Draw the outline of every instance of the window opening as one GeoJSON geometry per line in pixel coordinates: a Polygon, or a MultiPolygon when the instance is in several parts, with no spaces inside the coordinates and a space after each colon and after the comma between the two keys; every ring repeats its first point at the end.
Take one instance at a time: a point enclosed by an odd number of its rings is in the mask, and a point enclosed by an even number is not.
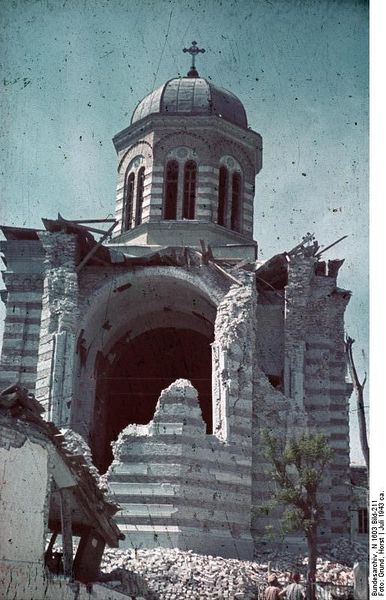
{"type": "Polygon", "coordinates": [[[164,203],[164,220],[175,220],[177,216],[177,201],[178,179],[178,171],[179,169],[178,162],[174,160],[167,162],[166,173],[165,198],[164,203]]]}
{"type": "Polygon", "coordinates": [[[142,166],[138,173],[137,188],[137,196],[136,209],[135,224],[136,226],[142,223],[142,210],[143,200],[144,188],[145,168],[142,166]]]}
{"type": "Polygon", "coordinates": [[[234,172],[232,179],[232,194],[231,217],[231,230],[239,230],[240,226],[240,202],[241,182],[241,178],[240,173],[234,172]]]}
{"type": "Polygon", "coordinates": [[[196,163],[193,161],[187,161],[184,168],[184,184],[183,207],[182,217],[186,219],[195,219],[195,205],[196,189],[197,167],[196,163]]]}
{"type": "Polygon", "coordinates": [[[368,509],[366,508],[361,508],[357,510],[358,514],[358,533],[363,534],[368,534],[368,509]]]}
{"type": "Polygon", "coordinates": [[[218,200],[218,208],[217,223],[223,226],[225,225],[226,205],[227,190],[228,180],[228,169],[224,166],[220,166],[219,177],[218,200]]]}
{"type": "Polygon", "coordinates": [[[133,202],[134,196],[134,185],[135,177],[134,173],[130,173],[129,177],[127,178],[126,185],[125,202],[124,227],[124,231],[131,229],[132,225],[133,202]]]}

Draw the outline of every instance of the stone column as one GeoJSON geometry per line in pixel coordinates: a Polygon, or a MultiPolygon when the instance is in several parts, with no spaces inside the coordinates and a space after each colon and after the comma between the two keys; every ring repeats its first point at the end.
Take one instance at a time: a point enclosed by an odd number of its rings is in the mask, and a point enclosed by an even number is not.
{"type": "Polygon", "coordinates": [[[233,285],[218,307],[215,325],[215,340],[213,344],[213,385],[212,389],[213,407],[213,434],[221,443],[213,446],[219,467],[218,479],[226,484],[226,490],[221,498],[224,507],[229,507],[225,511],[225,517],[232,534],[235,555],[246,558],[252,554],[251,522],[252,518],[251,506],[252,502],[252,416],[253,394],[253,364],[255,341],[256,288],[253,274],[245,272],[238,272],[237,276],[243,286],[233,285]],[[234,493],[237,498],[238,517],[234,520],[230,507],[234,501],[234,493]],[[232,472],[225,468],[226,461],[230,461],[233,466],[232,472]]]}
{"type": "Polygon", "coordinates": [[[71,234],[43,232],[39,234],[46,253],[44,264],[45,271],[42,318],[37,374],[36,397],[45,406],[47,418],[60,426],[67,426],[70,420],[71,406],[73,394],[73,374],[75,347],[75,340],[78,317],[78,278],[75,270],[77,249],[76,236],[71,234]]]}
{"type": "Polygon", "coordinates": [[[213,353],[213,432],[218,438],[227,443],[238,443],[250,445],[251,439],[252,399],[253,392],[252,373],[253,352],[255,345],[255,336],[256,292],[253,277],[250,273],[239,273],[238,277],[243,279],[243,286],[233,285],[218,308],[215,326],[215,340],[212,345],[213,353]]]}

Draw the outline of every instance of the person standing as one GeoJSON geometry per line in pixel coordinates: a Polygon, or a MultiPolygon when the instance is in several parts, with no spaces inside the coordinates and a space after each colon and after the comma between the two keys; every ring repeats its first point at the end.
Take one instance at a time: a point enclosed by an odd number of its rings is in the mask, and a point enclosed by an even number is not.
{"type": "Polygon", "coordinates": [[[306,595],[304,587],[300,583],[300,572],[296,572],[291,575],[291,583],[285,587],[282,591],[279,592],[279,598],[285,595],[287,600],[306,600],[306,595]]]}
{"type": "Polygon", "coordinates": [[[279,600],[279,597],[281,590],[279,583],[277,579],[277,575],[272,574],[268,576],[268,585],[265,590],[264,595],[264,600],[279,600]]]}

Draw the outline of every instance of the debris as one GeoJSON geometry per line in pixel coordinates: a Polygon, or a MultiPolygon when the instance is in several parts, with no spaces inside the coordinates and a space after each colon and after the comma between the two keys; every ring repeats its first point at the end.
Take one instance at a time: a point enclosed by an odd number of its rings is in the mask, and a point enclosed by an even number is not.
{"type": "MultiPolygon", "coordinates": [[[[141,593],[153,593],[160,599],[184,600],[189,598],[198,600],[204,598],[211,600],[222,598],[252,600],[258,590],[265,587],[268,573],[268,562],[271,562],[271,572],[276,574],[281,585],[287,584],[291,570],[295,567],[305,575],[307,560],[304,554],[296,556],[292,551],[272,552],[266,555],[257,557],[254,561],[248,561],[196,554],[192,552],[166,548],[126,550],[108,548],[103,555],[101,568],[108,574],[117,570],[131,572],[131,579],[137,577],[136,582],[143,580],[144,589],[141,593]]],[[[351,587],[353,583],[352,563],[358,560],[363,560],[366,555],[366,549],[360,543],[351,543],[345,539],[328,548],[318,560],[317,567],[317,583],[351,587]]]]}

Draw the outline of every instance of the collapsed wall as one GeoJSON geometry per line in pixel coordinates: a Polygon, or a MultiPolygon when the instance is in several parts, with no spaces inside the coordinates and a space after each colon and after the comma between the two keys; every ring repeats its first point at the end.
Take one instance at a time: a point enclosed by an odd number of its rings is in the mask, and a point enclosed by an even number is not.
{"type": "Polygon", "coordinates": [[[227,557],[252,558],[253,546],[250,529],[252,472],[251,468],[252,452],[251,416],[252,412],[252,353],[254,337],[252,313],[255,303],[253,280],[246,276],[244,285],[232,286],[217,310],[214,344],[213,435],[206,434],[196,391],[188,380],[178,380],[161,393],[153,420],[147,425],[130,425],[122,432],[114,446],[114,459],[107,476],[114,495],[123,507],[117,522],[125,533],[128,547],[177,547],[188,550],[205,551],[227,557]]]}
{"type": "MultiPolygon", "coordinates": [[[[254,476],[252,529],[255,543],[268,542],[282,542],[302,543],[303,537],[301,533],[287,537],[280,524],[280,511],[266,513],[264,506],[271,496],[272,484],[272,468],[264,454],[262,443],[262,430],[267,429],[273,431],[275,436],[283,438],[305,431],[324,434],[333,453],[332,461],[326,467],[323,479],[320,483],[318,497],[324,508],[324,518],[319,528],[319,544],[328,544],[335,539],[349,536],[349,507],[351,492],[349,477],[349,432],[348,403],[352,388],[345,380],[346,368],[344,353],[344,313],[351,294],[337,286],[337,274],[343,261],[322,262],[314,254],[314,249],[303,247],[288,258],[288,274],[282,298],[284,311],[283,318],[283,335],[276,336],[277,355],[283,342],[282,376],[280,385],[275,389],[257,363],[254,372],[253,446],[254,450],[253,467],[254,476]]],[[[277,318],[272,331],[278,331],[277,318]]],[[[271,348],[275,348],[275,342],[271,340],[271,348]]]]}
{"type": "MultiPolygon", "coordinates": [[[[8,269],[5,274],[8,296],[1,381],[11,384],[17,377],[32,389],[45,407],[47,418],[81,433],[90,444],[95,457],[104,435],[107,446],[114,436],[106,436],[106,420],[111,418],[109,396],[100,394],[101,364],[116,361],[114,345],[123,335],[130,343],[148,331],[188,330],[205,337],[212,356],[212,393],[205,408],[212,413],[210,427],[197,417],[196,428],[188,433],[189,413],[181,417],[182,399],[192,393],[188,385],[165,389],[152,422],[170,423],[165,394],[170,394],[182,429],[169,435],[160,430],[128,428],[122,435],[129,450],[116,455],[110,476],[124,505],[120,525],[126,527],[132,518],[133,544],[141,543],[138,531],[146,531],[146,545],[157,534],[157,544],[172,545],[170,527],[177,527],[173,540],[194,550],[198,539],[214,539],[226,556],[250,556],[252,544],[267,538],[268,528],[278,531],[278,521],[257,513],[254,508],[269,497],[269,466],[263,452],[261,435],[263,428],[272,428],[283,438],[298,427],[325,433],[335,454],[320,491],[326,517],[320,532],[324,543],[348,533],[348,513],[350,490],[348,473],[349,455],[348,400],[351,388],[345,383],[344,334],[344,313],[350,294],[338,288],[336,280],[340,261],[325,263],[304,248],[285,259],[285,279],[275,289],[255,290],[259,275],[236,268],[231,274],[192,249],[167,249],[147,259],[110,258],[107,265],[101,257],[78,271],[80,247],[85,234],[11,229],[7,234],[8,269]],[[183,505],[184,499],[200,488],[199,506],[183,505]],[[168,455],[166,466],[153,460],[159,444],[168,455]],[[129,453],[142,447],[153,448],[146,461],[144,453],[129,460],[129,453]],[[168,493],[161,503],[153,498],[167,487],[168,493]],[[35,289],[29,293],[24,287],[33,280],[35,289]],[[26,274],[33,263],[35,270],[27,281],[26,274]],[[150,499],[156,508],[148,509],[150,499]],[[23,344],[19,352],[19,333],[23,344]],[[151,471],[157,478],[151,483],[151,471]],[[181,521],[186,529],[181,535],[181,521]]],[[[126,425],[118,414],[115,425],[119,431],[126,425]]],[[[179,372],[176,377],[191,378],[179,372]]]]}
{"type": "Polygon", "coordinates": [[[250,537],[249,509],[250,505],[250,469],[244,456],[231,452],[214,435],[206,435],[205,426],[198,403],[197,392],[187,380],[178,380],[161,394],[153,420],[146,426],[129,425],[122,433],[114,446],[114,460],[106,476],[115,498],[123,508],[116,520],[126,536],[125,546],[133,548],[177,547],[186,550],[202,551],[227,556],[245,558],[252,556],[252,541],[250,537]]]}

